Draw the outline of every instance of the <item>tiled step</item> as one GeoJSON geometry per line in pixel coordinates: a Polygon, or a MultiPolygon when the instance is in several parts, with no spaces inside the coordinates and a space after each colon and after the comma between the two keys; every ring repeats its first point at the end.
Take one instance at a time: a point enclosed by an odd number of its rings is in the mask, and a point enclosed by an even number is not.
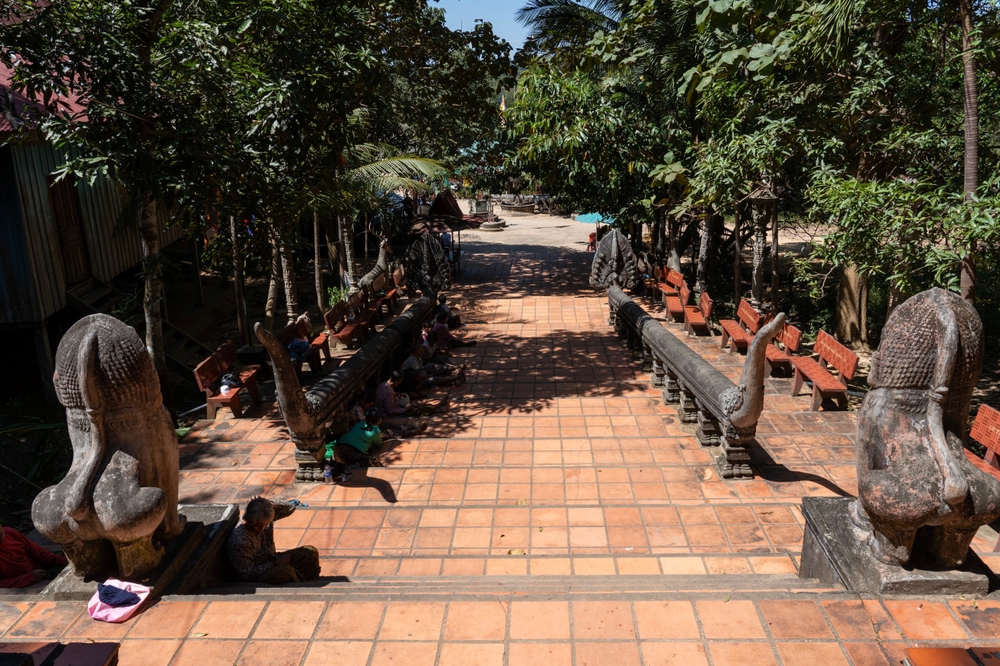
{"type": "Polygon", "coordinates": [[[665,594],[687,596],[699,593],[718,595],[773,593],[777,594],[828,593],[844,592],[841,588],[832,588],[813,579],[801,579],[793,574],[766,575],[572,576],[446,576],[420,577],[392,576],[364,578],[345,577],[340,580],[279,586],[262,586],[251,584],[236,584],[204,591],[204,595],[250,595],[270,599],[304,599],[321,598],[330,600],[344,598],[355,600],[360,597],[411,597],[416,598],[446,595],[450,597],[504,595],[516,595],[520,598],[538,597],[566,599],[607,595],[623,595],[636,599],[652,596],[660,598],[665,594]]]}

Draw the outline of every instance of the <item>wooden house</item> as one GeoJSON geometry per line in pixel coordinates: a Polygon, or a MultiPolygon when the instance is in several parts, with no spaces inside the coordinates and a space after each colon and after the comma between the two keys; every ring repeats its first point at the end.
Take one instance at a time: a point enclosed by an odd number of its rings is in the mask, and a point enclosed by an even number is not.
{"type": "MultiPolygon", "coordinates": [[[[123,200],[115,186],[107,181],[98,181],[94,186],[65,179],[56,182],[53,174],[63,160],[57,150],[37,134],[1,145],[14,134],[16,114],[0,113],[0,332],[20,331],[20,346],[27,342],[26,333],[30,331],[40,372],[51,396],[52,358],[61,331],[52,325],[52,318],[74,301],[94,299],[115,276],[137,265],[143,256],[137,226],[117,223],[123,200]]],[[[183,228],[161,225],[161,241],[164,246],[184,236],[183,228]]],[[[0,82],[0,94],[4,95],[9,112],[11,100],[22,106],[31,103],[3,87],[0,82]]]]}

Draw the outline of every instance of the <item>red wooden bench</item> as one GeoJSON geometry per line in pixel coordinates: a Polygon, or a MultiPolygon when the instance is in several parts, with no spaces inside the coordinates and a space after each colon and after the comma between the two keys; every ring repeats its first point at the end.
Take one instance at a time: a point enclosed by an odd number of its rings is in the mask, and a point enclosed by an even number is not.
{"type": "Polygon", "coordinates": [[[775,368],[780,368],[784,371],[791,371],[793,367],[793,359],[791,355],[798,352],[803,332],[796,327],[791,325],[786,322],[773,341],[773,344],[769,344],[766,351],[765,370],[766,375],[770,375],[775,368]],[[777,346],[780,342],[781,347],[777,346]]]}
{"type": "Polygon", "coordinates": [[[684,311],[684,307],[690,303],[690,292],[688,291],[687,301],[681,295],[681,286],[687,287],[682,274],[671,269],[667,269],[664,278],[664,282],[658,284],[663,297],[663,303],[668,315],[676,321],[683,321],[684,311]]]}
{"type": "Polygon", "coordinates": [[[751,305],[745,299],[741,299],[738,307],[736,320],[720,320],[720,325],[722,329],[720,348],[725,348],[729,342],[731,354],[746,349],[763,322],[763,316],[755,311],[751,305]]]}
{"type": "MultiPolygon", "coordinates": [[[[984,404],[979,407],[969,436],[987,449],[984,458],[980,458],[970,450],[964,449],[965,456],[980,470],[1000,480],[1000,427],[1000,411],[984,404]]],[[[1000,538],[994,548],[994,552],[1000,552],[1000,538]]]]}
{"type": "MultiPolygon", "coordinates": [[[[683,328],[690,334],[696,334],[695,328],[711,335],[710,324],[710,320],[713,308],[713,302],[706,289],[700,295],[698,301],[698,305],[685,305],[683,313],[684,321],[683,328]]],[[[690,299],[690,293],[685,282],[681,288],[681,293],[680,297],[682,301],[686,301],[690,299]]]]}
{"type": "Polygon", "coordinates": [[[818,361],[810,357],[795,357],[790,359],[795,371],[791,396],[798,395],[806,378],[813,384],[811,411],[818,411],[824,397],[832,397],[842,408],[847,406],[847,382],[854,377],[859,360],[858,356],[838,342],[825,331],[820,330],[813,350],[819,357],[818,361]],[[832,377],[827,366],[831,366],[838,371],[838,377],[832,377]]]}
{"type": "Polygon", "coordinates": [[[364,309],[362,300],[360,296],[340,304],[324,314],[324,320],[331,337],[349,348],[355,343],[362,344],[376,332],[374,317],[374,310],[364,309]],[[352,314],[351,309],[352,304],[361,315],[352,314]]]}
{"type": "Polygon", "coordinates": [[[234,389],[227,395],[216,393],[214,389],[223,375],[229,373],[237,360],[236,350],[232,340],[228,340],[210,356],[197,365],[193,372],[199,389],[206,394],[207,418],[214,419],[219,405],[229,407],[237,419],[243,415],[240,400],[240,393],[246,388],[254,403],[261,403],[257,385],[257,376],[260,369],[258,365],[246,366],[238,375],[242,383],[241,387],[234,389]]]}

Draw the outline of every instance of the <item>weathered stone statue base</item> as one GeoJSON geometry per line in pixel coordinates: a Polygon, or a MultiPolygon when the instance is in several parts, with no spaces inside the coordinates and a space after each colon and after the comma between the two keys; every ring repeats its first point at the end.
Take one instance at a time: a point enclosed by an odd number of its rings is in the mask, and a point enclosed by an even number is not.
{"type": "Polygon", "coordinates": [[[936,570],[916,551],[913,556],[914,566],[902,567],[883,563],[875,559],[867,543],[867,535],[861,534],[850,518],[850,505],[853,498],[804,498],[802,504],[803,513],[806,521],[799,577],[816,578],[828,584],[841,584],[849,590],[884,595],[984,595],[988,593],[993,574],[970,548],[963,567],[956,570],[936,570]]]}
{"type": "MultiPolygon", "coordinates": [[[[150,604],[164,594],[188,594],[214,583],[225,557],[223,545],[239,519],[239,507],[235,504],[206,504],[202,505],[180,505],[179,511],[188,518],[183,534],[168,543],[161,564],[144,579],[139,582],[151,588],[151,593],[146,602],[150,604]]],[[[41,596],[56,600],[89,600],[96,590],[98,582],[102,582],[109,576],[116,576],[115,571],[108,571],[105,575],[85,578],[75,573],[72,567],[68,566],[42,591],[41,596]]]]}

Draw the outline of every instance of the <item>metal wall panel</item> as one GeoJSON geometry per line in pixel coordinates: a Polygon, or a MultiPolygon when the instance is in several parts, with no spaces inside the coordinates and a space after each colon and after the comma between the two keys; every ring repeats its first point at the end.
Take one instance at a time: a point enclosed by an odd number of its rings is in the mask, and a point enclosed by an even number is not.
{"type": "Polygon", "coordinates": [[[0,147],[0,323],[9,324],[40,320],[32,268],[22,221],[17,184],[10,147],[0,147]]]}
{"type": "Polygon", "coordinates": [[[12,145],[12,157],[17,181],[28,256],[31,262],[38,298],[39,318],[44,319],[65,306],[65,277],[57,231],[46,180],[46,176],[56,170],[55,154],[47,143],[33,142],[12,145]]]}
{"type": "MultiPolygon", "coordinates": [[[[46,179],[63,161],[50,144],[42,141],[12,145],[11,152],[20,203],[26,254],[31,266],[37,295],[37,306],[32,314],[33,320],[45,319],[66,305],[66,279],[51,198],[46,179]]],[[[106,282],[139,263],[142,257],[140,237],[135,222],[118,220],[123,203],[119,188],[106,179],[98,179],[93,186],[80,182],[75,186],[78,194],[91,271],[95,278],[106,282]]],[[[161,208],[159,212],[161,247],[185,236],[182,227],[167,224],[170,215],[161,208]]]]}

